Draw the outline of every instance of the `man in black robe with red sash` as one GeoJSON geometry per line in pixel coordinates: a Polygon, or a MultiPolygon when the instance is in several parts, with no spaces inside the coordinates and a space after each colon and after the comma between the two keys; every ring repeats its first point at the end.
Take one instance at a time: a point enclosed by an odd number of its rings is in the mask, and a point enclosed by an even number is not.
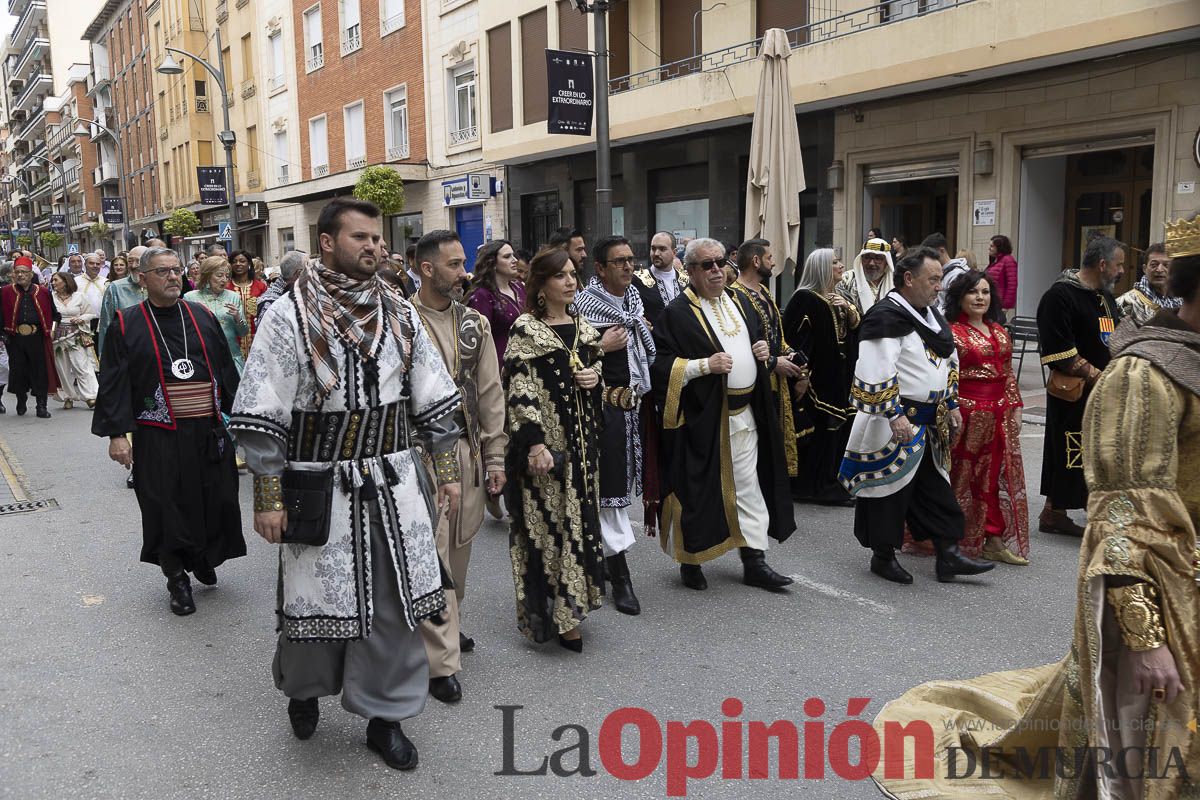
{"type": "Polygon", "coordinates": [[[657,353],[651,372],[656,403],[663,409],[662,453],[660,458],[662,546],[680,563],[684,585],[700,591],[708,586],[700,565],[737,546],[741,550],[745,584],[776,591],[794,581],[772,570],[764,560],[769,537],[782,542],[795,531],[786,460],[766,362],[770,355],[757,314],[741,305],[734,294],[725,288],[725,247],[711,238],[690,241],[684,257],[690,285],[666,307],[653,331],[657,353]]]}
{"type": "Polygon", "coordinates": [[[14,283],[0,288],[0,306],[10,362],[9,391],[17,396],[16,410],[18,415],[26,414],[28,393],[34,394],[37,418],[51,418],[47,403],[48,394],[58,390],[57,370],[54,365],[51,338],[52,325],[60,319],[48,288],[33,284],[32,260],[22,256],[14,260],[14,283]]]}
{"type": "Polygon", "coordinates": [[[135,490],[142,516],[142,561],[159,565],[167,577],[171,612],[181,616],[195,612],[188,571],[207,586],[216,584],[216,570],[225,560],[245,555],[233,444],[221,415],[231,410],[239,379],[224,334],[214,316],[204,306],[180,300],[184,269],[174,250],[149,247],[139,263],[141,281],[148,291],[148,301],[118,311],[105,339],[92,432],[110,440],[109,457],[136,473],[135,490]],[[132,447],[126,437],[137,426],[132,447]]]}

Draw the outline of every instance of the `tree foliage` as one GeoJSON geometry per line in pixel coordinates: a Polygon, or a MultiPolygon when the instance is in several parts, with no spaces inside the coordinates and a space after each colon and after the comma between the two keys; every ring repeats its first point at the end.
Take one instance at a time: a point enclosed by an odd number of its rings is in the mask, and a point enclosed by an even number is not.
{"type": "Polygon", "coordinates": [[[18,246],[22,249],[27,249],[32,246],[33,240],[32,236],[27,234],[23,234],[16,236],[15,240],[18,246]]]}
{"type": "Polygon", "coordinates": [[[111,234],[111,228],[104,221],[98,221],[89,225],[89,230],[94,237],[99,238],[104,238],[111,234]]]}
{"type": "Polygon", "coordinates": [[[201,229],[201,224],[197,215],[189,209],[183,208],[177,208],[163,223],[163,229],[171,235],[184,236],[190,236],[195,234],[201,229]]]}
{"type": "Polygon", "coordinates": [[[397,214],[403,210],[405,202],[403,180],[396,171],[385,166],[366,166],[353,190],[353,196],[359,199],[368,201],[376,205],[385,216],[397,214]]]}
{"type": "Polygon", "coordinates": [[[59,233],[51,231],[44,231],[40,233],[40,243],[43,248],[51,250],[61,246],[65,240],[63,235],[59,233]]]}

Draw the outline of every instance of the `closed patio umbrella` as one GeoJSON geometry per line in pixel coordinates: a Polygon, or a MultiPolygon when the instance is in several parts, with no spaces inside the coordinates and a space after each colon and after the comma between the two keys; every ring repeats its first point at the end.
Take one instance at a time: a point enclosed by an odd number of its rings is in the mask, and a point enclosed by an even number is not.
{"type": "Polygon", "coordinates": [[[799,194],[806,188],[796,116],[791,97],[787,63],[791,49],[785,30],[774,28],[766,31],[760,49],[762,70],[752,127],[747,192],[745,232],[747,238],[763,238],[770,241],[775,263],[774,275],[793,269],[799,260],[800,214],[799,194]]]}

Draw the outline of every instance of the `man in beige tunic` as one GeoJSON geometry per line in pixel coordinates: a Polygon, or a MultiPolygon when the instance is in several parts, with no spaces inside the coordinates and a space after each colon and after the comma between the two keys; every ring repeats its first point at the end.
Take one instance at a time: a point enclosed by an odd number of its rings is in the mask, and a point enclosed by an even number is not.
{"type": "Polygon", "coordinates": [[[437,531],[438,551],[450,570],[456,588],[446,591],[448,625],[425,622],[421,628],[429,661],[431,696],[449,704],[461,700],[461,686],[456,676],[461,667],[460,653],[474,649],[474,641],[461,633],[459,609],[464,595],[472,539],[481,527],[487,496],[497,497],[505,484],[504,459],[508,439],[504,431],[505,403],[490,325],[482,315],[461,303],[466,276],[464,250],[456,232],[441,230],[428,233],[418,242],[415,265],[421,276],[420,287],[412,302],[464,398],[456,420],[464,434],[458,441],[456,453],[462,478],[462,494],[458,512],[441,518],[437,531]]]}

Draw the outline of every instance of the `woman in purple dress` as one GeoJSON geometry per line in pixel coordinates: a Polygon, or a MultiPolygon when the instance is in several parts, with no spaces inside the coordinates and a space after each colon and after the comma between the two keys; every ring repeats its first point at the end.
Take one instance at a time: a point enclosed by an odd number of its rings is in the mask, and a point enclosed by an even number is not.
{"type": "Polygon", "coordinates": [[[524,312],[526,295],[523,283],[519,280],[517,266],[518,258],[514,249],[508,241],[499,240],[487,244],[480,252],[471,282],[471,290],[466,303],[488,319],[497,351],[498,360],[502,366],[512,323],[524,312]]]}

